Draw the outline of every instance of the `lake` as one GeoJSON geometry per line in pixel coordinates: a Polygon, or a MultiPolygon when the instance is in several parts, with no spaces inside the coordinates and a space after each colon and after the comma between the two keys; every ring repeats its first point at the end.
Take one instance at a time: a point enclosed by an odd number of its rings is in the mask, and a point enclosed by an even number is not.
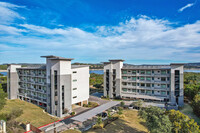
{"type": "MultiPolygon", "coordinates": [[[[93,73],[99,74],[103,74],[103,70],[90,70],[90,74],[93,73]]],[[[7,72],[0,72],[2,74],[5,76],[7,75],[7,72]]]]}
{"type": "Polygon", "coordinates": [[[103,70],[90,70],[90,75],[91,73],[100,74],[104,74],[103,70]]]}

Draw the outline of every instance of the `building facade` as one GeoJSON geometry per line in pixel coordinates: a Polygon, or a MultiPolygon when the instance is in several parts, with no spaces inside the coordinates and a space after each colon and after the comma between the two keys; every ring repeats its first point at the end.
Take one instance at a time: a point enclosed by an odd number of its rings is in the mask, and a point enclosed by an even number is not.
{"type": "Polygon", "coordinates": [[[49,56],[40,56],[46,59],[46,64],[39,66],[22,67],[21,65],[11,64],[8,65],[7,87],[8,97],[10,99],[20,99],[37,105],[45,109],[49,113],[56,116],[61,117],[66,116],[67,112],[72,111],[72,104],[76,104],[80,105],[87,104],[89,96],[89,66],[85,65],[71,65],[71,58],[65,58],[51,55],[49,56]]]}
{"type": "Polygon", "coordinates": [[[185,64],[177,63],[172,63],[169,65],[137,65],[123,64],[124,60],[119,59],[121,60],[109,60],[109,62],[104,62],[104,96],[111,98],[118,98],[116,97],[127,99],[141,99],[151,101],[156,101],[166,103],[166,102],[170,103],[174,105],[182,106],[184,105],[183,82],[183,65],[185,64]]]}

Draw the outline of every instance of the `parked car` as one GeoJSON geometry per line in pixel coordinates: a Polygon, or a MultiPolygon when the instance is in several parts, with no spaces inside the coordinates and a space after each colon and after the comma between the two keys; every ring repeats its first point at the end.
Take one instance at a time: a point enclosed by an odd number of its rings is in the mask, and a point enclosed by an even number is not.
{"type": "Polygon", "coordinates": [[[129,107],[129,109],[133,109],[133,105],[129,105],[128,109],[129,107]]]}

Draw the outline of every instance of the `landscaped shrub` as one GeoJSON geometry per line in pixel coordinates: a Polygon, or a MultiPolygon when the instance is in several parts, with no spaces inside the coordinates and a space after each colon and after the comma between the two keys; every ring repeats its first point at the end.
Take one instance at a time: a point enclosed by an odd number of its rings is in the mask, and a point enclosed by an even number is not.
{"type": "Polygon", "coordinates": [[[71,115],[75,115],[75,114],[74,110],[71,114],[71,115]]]}
{"type": "Polygon", "coordinates": [[[120,101],[120,106],[123,107],[124,107],[125,103],[122,101],[121,103],[120,101]]]}
{"type": "Polygon", "coordinates": [[[94,102],[88,102],[88,104],[83,104],[83,107],[94,107],[98,106],[98,103],[94,102]]]}

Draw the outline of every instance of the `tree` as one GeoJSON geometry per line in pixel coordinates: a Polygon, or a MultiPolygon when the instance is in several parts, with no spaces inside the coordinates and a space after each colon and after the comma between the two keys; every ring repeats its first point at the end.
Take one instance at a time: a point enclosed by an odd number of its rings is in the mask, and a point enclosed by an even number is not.
{"type": "Polygon", "coordinates": [[[125,104],[122,100],[120,103],[121,108],[122,106],[123,108],[125,104]]]}
{"type": "Polygon", "coordinates": [[[193,100],[191,106],[192,104],[193,111],[199,118],[200,116],[200,94],[199,94],[195,95],[195,96],[193,100]]]}
{"type": "Polygon", "coordinates": [[[151,107],[148,107],[140,109],[138,115],[146,121],[146,123],[148,130],[152,133],[170,133],[171,131],[172,126],[168,116],[165,114],[165,110],[163,109],[161,109],[157,107],[149,106],[151,107]]]}
{"type": "Polygon", "coordinates": [[[1,83],[0,85],[0,110],[3,108],[6,103],[6,99],[4,99],[8,96],[7,95],[3,90],[1,83]]]}
{"type": "Polygon", "coordinates": [[[138,102],[134,102],[132,103],[133,105],[134,106],[140,109],[143,105],[145,103],[141,100],[136,101],[138,102]]]}
{"type": "Polygon", "coordinates": [[[166,113],[169,117],[170,120],[172,124],[172,131],[175,133],[198,133],[200,132],[199,127],[195,121],[194,123],[194,120],[189,118],[187,115],[185,115],[179,111],[171,110],[169,111],[166,112],[166,113]]]}

